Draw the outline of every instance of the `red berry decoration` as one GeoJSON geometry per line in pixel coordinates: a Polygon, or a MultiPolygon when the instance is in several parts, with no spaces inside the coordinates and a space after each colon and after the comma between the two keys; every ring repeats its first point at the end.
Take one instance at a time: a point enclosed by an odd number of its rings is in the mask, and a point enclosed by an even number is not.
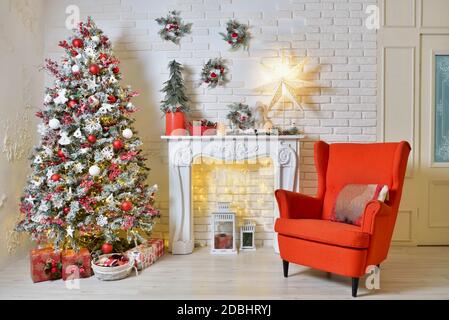
{"type": "Polygon", "coordinates": [[[55,182],[59,181],[61,177],[59,174],[54,174],[51,176],[51,180],[55,182]]]}
{"type": "Polygon", "coordinates": [[[119,67],[114,67],[112,70],[114,74],[118,74],[120,71],[119,67]]]}
{"type": "Polygon", "coordinates": [[[78,101],[74,100],[70,100],[69,102],[68,100],[67,106],[70,108],[74,108],[78,103],[78,101]]]}
{"type": "Polygon", "coordinates": [[[211,78],[216,78],[217,76],[218,75],[214,72],[211,73],[211,78]]]}
{"type": "Polygon", "coordinates": [[[73,57],[77,56],[78,54],[79,53],[75,50],[71,50],[70,52],[73,57]]]}
{"type": "Polygon", "coordinates": [[[101,248],[101,249],[103,253],[104,254],[108,254],[113,252],[113,248],[112,244],[108,243],[104,243],[101,248]]]}
{"type": "Polygon", "coordinates": [[[100,67],[96,64],[92,64],[89,68],[89,72],[93,75],[98,75],[100,72],[100,67]]]}
{"type": "Polygon", "coordinates": [[[96,136],[92,135],[89,135],[87,138],[88,142],[92,144],[94,144],[97,140],[96,136]]]}
{"type": "Polygon", "coordinates": [[[63,210],[63,212],[66,216],[70,211],[70,208],[69,207],[65,207],[63,210]]]}
{"type": "Polygon", "coordinates": [[[121,205],[121,209],[126,212],[131,211],[133,207],[132,203],[129,201],[123,201],[121,205]]]}
{"type": "Polygon", "coordinates": [[[56,273],[57,272],[57,268],[56,267],[52,267],[51,269],[51,273],[56,273]]]}
{"type": "Polygon", "coordinates": [[[99,56],[100,60],[103,61],[107,59],[107,54],[103,53],[102,52],[99,56]]]}
{"type": "Polygon", "coordinates": [[[64,152],[60,149],[59,149],[57,153],[60,158],[61,156],[61,158],[65,156],[64,152]]]}
{"type": "Polygon", "coordinates": [[[113,148],[116,150],[121,150],[119,149],[123,148],[123,142],[119,139],[115,140],[113,142],[113,148]]]}
{"type": "Polygon", "coordinates": [[[108,95],[108,100],[110,103],[114,103],[118,100],[117,99],[115,96],[111,95],[109,97],[108,95]]]}
{"type": "Polygon", "coordinates": [[[82,40],[78,38],[77,38],[72,41],[72,45],[77,48],[83,48],[84,46],[83,40],[82,40]]]}
{"type": "Polygon", "coordinates": [[[235,33],[232,33],[231,37],[233,38],[237,38],[238,36],[238,34],[234,32],[235,33]]]}

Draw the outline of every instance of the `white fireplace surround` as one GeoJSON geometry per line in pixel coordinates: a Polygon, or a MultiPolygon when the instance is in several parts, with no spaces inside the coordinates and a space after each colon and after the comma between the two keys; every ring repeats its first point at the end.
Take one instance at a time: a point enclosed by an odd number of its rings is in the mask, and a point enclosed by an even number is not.
{"type": "MultiPolygon", "coordinates": [[[[169,211],[170,249],[173,254],[189,254],[193,252],[194,244],[192,197],[192,184],[191,167],[197,157],[207,157],[228,162],[246,160],[255,160],[261,157],[268,157],[272,159],[274,170],[274,183],[275,189],[284,189],[294,191],[299,191],[299,169],[300,135],[292,136],[162,136],[162,140],[168,140],[169,172],[169,211]]],[[[275,234],[273,245],[276,253],[279,245],[275,234]]],[[[274,218],[279,217],[278,209],[275,205],[274,218]]]]}

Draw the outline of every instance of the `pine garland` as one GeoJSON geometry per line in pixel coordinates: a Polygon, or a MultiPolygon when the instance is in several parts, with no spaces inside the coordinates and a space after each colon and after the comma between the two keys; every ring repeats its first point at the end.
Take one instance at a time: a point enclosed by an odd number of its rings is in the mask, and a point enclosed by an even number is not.
{"type": "Polygon", "coordinates": [[[237,103],[232,104],[227,106],[231,109],[226,118],[229,119],[233,125],[239,129],[244,130],[251,129],[254,125],[254,120],[252,112],[247,104],[237,103]]]}
{"type": "Polygon", "coordinates": [[[160,91],[165,93],[165,98],[162,102],[160,109],[164,114],[168,112],[177,112],[179,111],[187,113],[190,111],[189,100],[185,92],[185,88],[184,81],[182,75],[183,66],[175,60],[172,60],[168,66],[170,70],[170,78],[164,83],[165,87],[160,91]]]}
{"type": "Polygon", "coordinates": [[[244,50],[248,50],[249,46],[249,41],[251,36],[248,30],[250,26],[239,23],[237,20],[230,20],[227,22],[226,33],[220,33],[224,40],[231,46],[231,50],[237,50],[242,46],[244,50]]]}
{"type": "Polygon", "coordinates": [[[169,14],[165,18],[161,17],[154,20],[162,27],[158,33],[163,40],[170,41],[178,45],[181,39],[181,38],[185,36],[186,34],[190,34],[191,32],[192,23],[183,23],[182,19],[181,19],[179,11],[174,10],[169,12],[169,14]]]}

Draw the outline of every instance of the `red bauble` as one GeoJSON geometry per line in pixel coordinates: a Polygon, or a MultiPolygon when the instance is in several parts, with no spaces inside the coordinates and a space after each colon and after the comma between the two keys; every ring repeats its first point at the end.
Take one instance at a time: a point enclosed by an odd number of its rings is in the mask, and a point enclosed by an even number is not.
{"type": "Polygon", "coordinates": [[[96,64],[92,64],[89,68],[89,72],[93,75],[98,75],[100,72],[100,67],[96,64]]]}
{"type": "Polygon", "coordinates": [[[60,180],[61,176],[58,174],[54,174],[51,176],[51,180],[55,182],[60,180]]]}
{"type": "Polygon", "coordinates": [[[132,203],[129,201],[123,201],[121,205],[121,209],[126,212],[131,211],[133,207],[132,203]]]}
{"type": "Polygon", "coordinates": [[[238,34],[236,33],[232,33],[231,37],[233,38],[237,38],[238,36],[238,34]]]}
{"type": "Polygon", "coordinates": [[[67,106],[70,108],[74,108],[78,103],[78,101],[74,100],[70,100],[69,102],[68,100],[67,106]]]}
{"type": "Polygon", "coordinates": [[[103,61],[107,59],[107,54],[103,53],[102,52],[99,56],[100,60],[103,61]]]}
{"type": "Polygon", "coordinates": [[[60,158],[61,156],[61,158],[65,156],[64,152],[60,149],[59,149],[57,153],[60,158]]]}
{"type": "Polygon", "coordinates": [[[108,97],[108,102],[113,103],[114,103],[118,100],[117,99],[115,96],[111,95],[109,96],[108,97]]]}
{"type": "Polygon", "coordinates": [[[70,208],[69,207],[65,207],[63,210],[63,212],[66,216],[70,211],[70,208]]]}
{"type": "Polygon", "coordinates": [[[94,144],[97,140],[96,136],[92,135],[89,135],[87,138],[88,142],[92,144],[94,144]]]}
{"type": "Polygon", "coordinates": [[[210,76],[212,77],[210,78],[216,78],[217,76],[217,74],[213,72],[212,72],[210,76]]]}
{"type": "Polygon", "coordinates": [[[112,70],[114,74],[118,74],[120,71],[119,67],[114,67],[112,70]]]}
{"type": "Polygon", "coordinates": [[[113,248],[112,244],[108,243],[104,243],[101,248],[101,249],[103,253],[104,254],[108,254],[113,252],[113,248]]]}
{"type": "Polygon", "coordinates": [[[83,40],[76,38],[78,39],[74,39],[72,42],[72,45],[77,48],[83,48],[84,46],[83,40]]]}
{"type": "Polygon", "coordinates": [[[119,139],[115,140],[113,142],[113,148],[117,150],[121,149],[122,147],[123,149],[123,142],[119,139]]]}

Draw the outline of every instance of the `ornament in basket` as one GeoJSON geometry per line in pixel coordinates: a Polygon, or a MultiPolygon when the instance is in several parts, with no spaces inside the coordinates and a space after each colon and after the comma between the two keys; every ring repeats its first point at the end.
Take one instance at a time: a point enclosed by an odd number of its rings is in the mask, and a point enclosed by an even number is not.
{"type": "MultiPolygon", "coordinates": [[[[129,275],[132,269],[135,269],[134,264],[133,258],[121,253],[112,253],[110,254],[100,255],[96,260],[92,261],[92,268],[96,277],[100,280],[108,281],[124,279],[129,275]]],[[[137,275],[137,269],[136,272],[137,275]]]]}

